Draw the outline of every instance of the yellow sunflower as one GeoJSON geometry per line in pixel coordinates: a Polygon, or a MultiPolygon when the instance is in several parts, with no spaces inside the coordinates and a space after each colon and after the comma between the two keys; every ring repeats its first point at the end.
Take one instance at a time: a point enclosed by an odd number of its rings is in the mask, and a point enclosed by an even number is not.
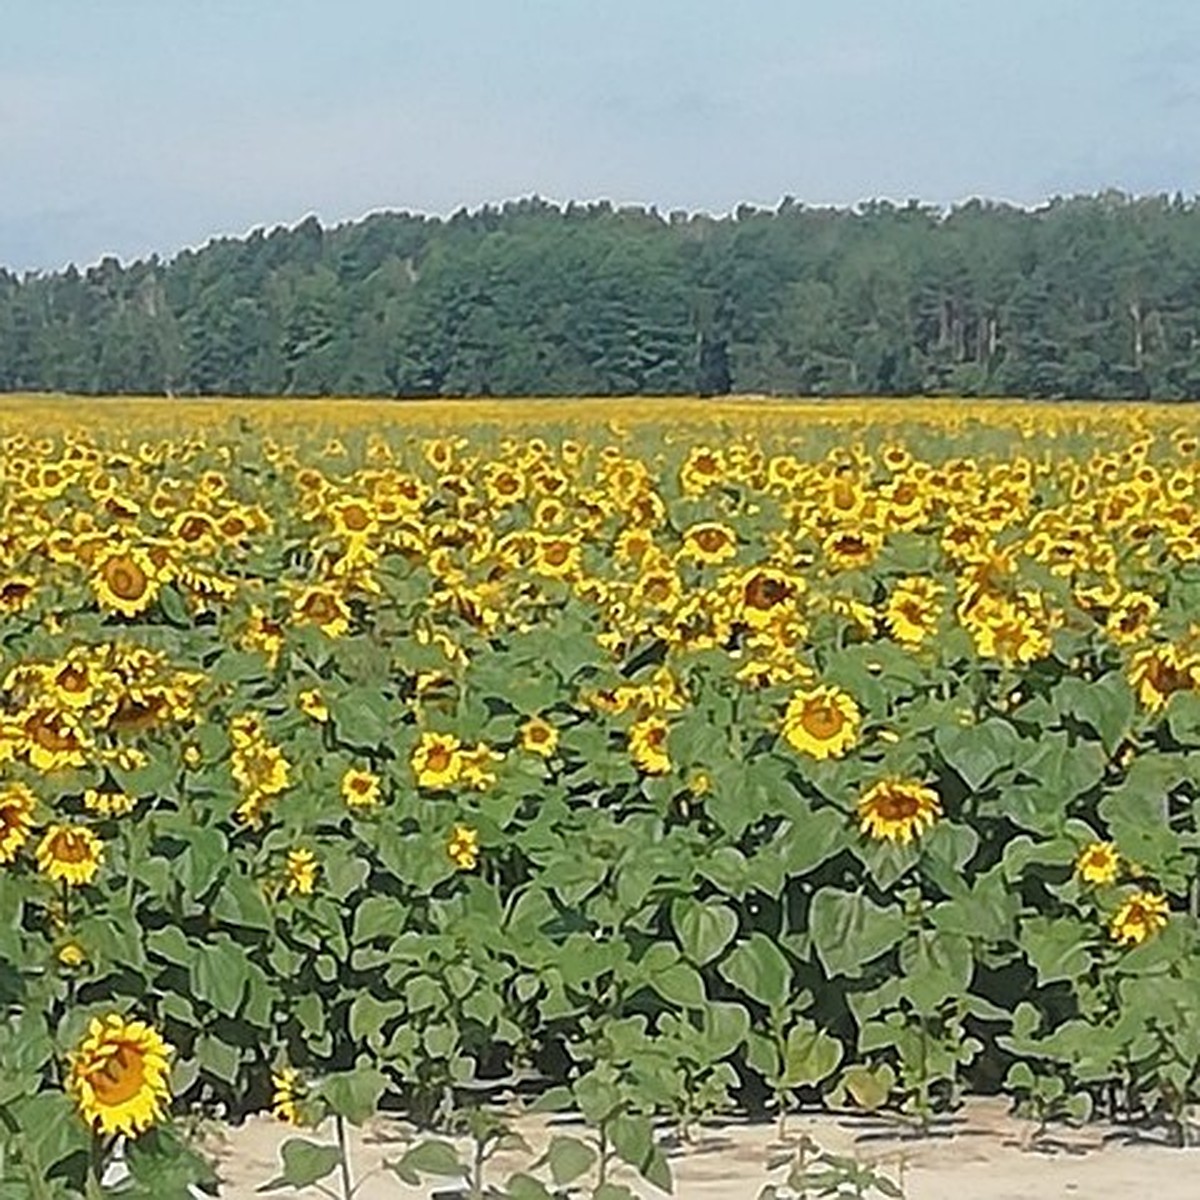
{"type": "Polygon", "coordinates": [[[714,522],[704,522],[690,526],[683,534],[683,551],[685,555],[705,564],[718,564],[736,556],[738,545],[736,533],[729,526],[714,522]]]}
{"type": "Polygon", "coordinates": [[[863,794],[858,803],[857,812],[861,830],[873,838],[908,844],[914,836],[931,826],[942,813],[941,801],[935,791],[914,781],[894,778],[879,781],[863,794]]]}
{"type": "Polygon", "coordinates": [[[458,780],[462,772],[463,764],[460,740],[452,735],[425,732],[412,752],[411,765],[419,786],[430,788],[448,788],[458,780]]]}
{"type": "Polygon", "coordinates": [[[137,804],[137,798],[122,792],[101,792],[94,789],[87,789],[83,795],[83,804],[87,810],[105,817],[110,817],[127,815],[133,811],[137,804]]]}
{"type": "Polygon", "coordinates": [[[884,611],[884,620],[893,638],[907,646],[918,646],[936,631],[941,611],[940,599],[944,589],[933,579],[923,576],[910,576],[901,580],[892,591],[884,611]]]}
{"type": "Polygon", "coordinates": [[[520,729],[522,749],[548,758],[553,754],[557,746],[559,736],[556,728],[540,717],[535,716],[529,719],[520,729]]]}
{"type": "Polygon", "coordinates": [[[459,870],[471,870],[477,865],[479,851],[479,839],[477,831],[468,826],[456,824],[447,845],[447,853],[459,870]]]}
{"type": "Polygon", "coordinates": [[[318,625],[327,636],[334,638],[343,636],[349,628],[350,610],[340,596],[328,587],[313,586],[304,590],[293,607],[296,619],[318,625]]]}
{"type": "Polygon", "coordinates": [[[305,1094],[305,1086],[300,1072],[293,1067],[285,1066],[272,1074],[273,1093],[272,1098],[272,1113],[278,1119],[294,1126],[305,1125],[300,1106],[305,1094]]]}
{"type": "Polygon", "coordinates": [[[170,1101],[168,1056],[174,1051],[154,1028],[141,1021],[127,1021],[118,1014],[91,1020],[86,1037],[70,1058],[67,1087],[87,1124],[102,1135],[136,1136],[163,1118],[165,1105],[170,1101]]]}
{"type": "Polygon", "coordinates": [[[0,864],[11,862],[24,844],[28,841],[34,825],[35,795],[24,783],[10,782],[0,790],[0,864]]]}
{"type": "Polygon", "coordinates": [[[297,699],[301,711],[316,721],[324,723],[328,721],[330,714],[327,706],[317,689],[307,689],[300,692],[297,699]]]}
{"type": "Polygon", "coordinates": [[[1076,861],[1076,871],[1085,882],[1097,884],[1105,884],[1113,882],[1118,876],[1120,857],[1113,842],[1098,841],[1090,844],[1082,851],[1076,861]]]}
{"type": "Polygon", "coordinates": [[[820,759],[843,756],[857,741],[861,716],[857,705],[852,697],[836,687],[821,686],[814,689],[800,690],[793,694],[784,716],[783,727],[784,737],[794,749],[820,759]]]}
{"type": "Polygon", "coordinates": [[[629,729],[629,747],[631,756],[636,765],[648,774],[662,774],[670,771],[671,763],[666,744],[668,726],[666,721],[656,716],[651,716],[635,722],[629,729]]]}
{"type": "Polygon", "coordinates": [[[343,775],[341,783],[341,792],[346,805],[351,808],[367,808],[378,803],[380,795],[380,781],[378,776],[369,771],[350,767],[343,775]]]}
{"type": "Polygon", "coordinates": [[[89,828],[76,825],[54,824],[47,829],[36,850],[36,857],[39,869],[53,881],[62,881],[71,886],[87,884],[95,877],[103,859],[103,843],[89,828]]]}
{"type": "Polygon", "coordinates": [[[306,848],[298,848],[288,851],[285,867],[285,892],[290,895],[295,894],[307,895],[313,892],[317,873],[319,869],[315,854],[306,848]]]}
{"type": "Polygon", "coordinates": [[[1165,896],[1144,891],[1138,891],[1124,901],[1110,920],[1110,933],[1115,940],[1123,944],[1136,945],[1140,944],[1167,924],[1169,917],[1169,905],[1165,896]]]}
{"type": "Polygon", "coordinates": [[[146,550],[134,545],[112,547],[98,555],[93,564],[92,587],[102,608],[115,611],[127,617],[133,617],[148,609],[158,595],[159,585],[156,567],[146,550]]]}

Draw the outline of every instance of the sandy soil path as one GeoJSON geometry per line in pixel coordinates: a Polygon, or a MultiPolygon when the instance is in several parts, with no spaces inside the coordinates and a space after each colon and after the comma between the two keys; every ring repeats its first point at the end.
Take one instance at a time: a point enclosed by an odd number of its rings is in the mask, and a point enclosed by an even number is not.
{"type": "MultiPolygon", "coordinates": [[[[928,1138],[907,1138],[885,1122],[824,1116],[796,1118],[789,1123],[789,1134],[809,1133],[823,1148],[879,1164],[894,1179],[902,1179],[908,1200],[1150,1200],[1200,1200],[1200,1151],[1175,1149],[1154,1136],[1098,1124],[1079,1130],[1056,1128],[1039,1142],[1032,1141],[1033,1125],[1008,1115],[1005,1101],[975,1099],[928,1138]]],[[[755,1200],[763,1183],[782,1177],[766,1173],[766,1160],[777,1135],[774,1126],[729,1124],[707,1128],[696,1144],[670,1152],[676,1195],[681,1200],[755,1200]]],[[[297,1132],[261,1116],[220,1132],[214,1143],[224,1184],[223,1200],[251,1200],[257,1187],[277,1174],[279,1144],[297,1132]]],[[[356,1179],[363,1179],[359,1200],[429,1200],[439,1188],[410,1189],[379,1167],[384,1158],[398,1158],[403,1151],[395,1126],[382,1119],[355,1134],[351,1149],[356,1179]]],[[[526,1118],[518,1129],[536,1149],[555,1131],[571,1132],[574,1127],[526,1118]]],[[[497,1177],[525,1163],[497,1157],[497,1177]]],[[[314,1200],[321,1194],[313,1188],[302,1192],[283,1191],[272,1194],[314,1200]]],[[[662,1200],[665,1194],[643,1183],[636,1190],[648,1200],[662,1200]]],[[[330,1131],[320,1131],[313,1139],[333,1141],[330,1131]]]]}

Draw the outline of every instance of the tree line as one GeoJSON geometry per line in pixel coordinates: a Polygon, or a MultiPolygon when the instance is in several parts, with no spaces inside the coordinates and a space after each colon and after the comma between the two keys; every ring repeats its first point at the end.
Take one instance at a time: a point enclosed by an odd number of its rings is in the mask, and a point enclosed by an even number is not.
{"type": "Polygon", "coordinates": [[[907,395],[926,394],[1182,399],[1200,396],[1200,208],[1194,199],[1106,194],[1056,199],[1033,211],[977,199],[950,209],[875,201],[847,209],[809,207],[788,198],[771,211],[745,205],[723,217],[594,203],[557,206],[535,197],[442,218],[391,212],[326,229],[311,217],[292,227],[214,240],[201,249],[124,265],[110,257],[87,269],[19,276],[0,269],[0,390],[154,394],[435,396],[720,393],[907,395]]]}

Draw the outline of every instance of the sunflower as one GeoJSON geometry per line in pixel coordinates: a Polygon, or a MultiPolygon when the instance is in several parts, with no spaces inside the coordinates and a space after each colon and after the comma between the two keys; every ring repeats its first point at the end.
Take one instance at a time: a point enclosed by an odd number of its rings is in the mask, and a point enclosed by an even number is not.
{"type": "Polygon", "coordinates": [[[111,817],[127,815],[133,811],[137,804],[137,798],[122,792],[101,792],[94,789],[86,789],[83,795],[83,806],[89,811],[104,817],[111,817]]]}
{"type": "Polygon", "coordinates": [[[1076,861],[1076,871],[1085,882],[1097,884],[1106,884],[1114,881],[1118,873],[1120,858],[1113,842],[1092,842],[1081,853],[1076,861]]]}
{"type": "Polygon", "coordinates": [[[328,587],[312,586],[305,589],[293,606],[296,619],[318,625],[327,636],[333,638],[342,637],[349,628],[351,612],[341,597],[328,587]]]}
{"type": "Polygon", "coordinates": [[[557,746],[559,736],[556,728],[540,717],[535,716],[529,719],[521,728],[521,745],[523,749],[547,758],[553,754],[557,746]]]}
{"type": "Polygon", "coordinates": [[[852,569],[869,565],[875,558],[884,543],[882,537],[878,532],[862,527],[854,529],[835,530],[825,538],[822,547],[829,565],[836,570],[852,569]]]}
{"type": "Polygon", "coordinates": [[[774,568],[766,567],[755,567],[742,574],[738,581],[739,617],[753,628],[761,629],[791,610],[802,587],[800,580],[774,568]]]}
{"type": "Polygon", "coordinates": [[[683,534],[683,553],[699,562],[709,564],[718,564],[736,556],[738,545],[736,533],[729,526],[714,522],[704,522],[691,525],[683,534]]]}
{"type": "Polygon", "coordinates": [[[133,545],[123,545],[110,548],[98,555],[93,564],[92,587],[102,608],[115,611],[127,617],[134,617],[144,611],[154,602],[159,589],[158,572],[148,553],[140,547],[133,545]]]}
{"type": "Polygon", "coordinates": [[[22,610],[32,603],[36,589],[36,581],[32,576],[9,576],[0,581],[0,611],[11,614],[22,610]]]}
{"type": "Polygon", "coordinates": [[[651,716],[635,722],[629,729],[629,748],[632,759],[639,768],[649,774],[662,774],[670,771],[671,763],[666,745],[668,726],[666,721],[659,717],[651,716]]]}
{"type": "Polygon", "coordinates": [[[330,716],[329,710],[324,700],[317,689],[309,689],[299,692],[297,699],[300,710],[316,721],[324,723],[328,721],[330,716]]]}
{"type": "Polygon", "coordinates": [[[341,783],[341,792],[347,807],[354,809],[370,807],[378,803],[380,796],[380,781],[378,776],[369,771],[351,768],[344,773],[341,783]]]}
{"type": "Polygon", "coordinates": [[[319,869],[315,854],[305,847],[289,850],[285,865],[285,892],[290,895],[295,894],[309,895],[313,892],[317,873],[319,869]]]}
{"type": "Polygon", "coordinates": [[[1128,666],[1127,675],[1142,704],[1152,712],[1161,711],[1172,692],[1194,688],[1196,684],[1197,664],[1195,657],[1186,654],[1171,642],[1149,647],[1133,655],[1128,666]]]}
{"type": "Polygon", "coordinates": [[[884,611],[884,620],[894,640],[911,647],[918,646],[935,632],[941,612],[940,598],[944,589],[933,579],[923,576],[909,576],[901,580],[892,591],[884,611]]]}
{"type": "Polygon", "coordinates": [[[306,1089],[300,1072],[293,1067],[285,1066],[272,1074],[273,1093],[272,1098],[272,1113],[278,1119],[294,1126],[299,1126],[305,1124],[300,1108],[306,1089]]]}
{"type": "Polygon", "coordinates": [[[17,853],[28,840],[34,825],[33,815],[36,804],[36,796],[24,783],[10,782],[0,790],[0,865],[13,861],[17,853]]]}
{"type": "Polygon", "coordinates": [[[914,781],[893,778],[883,780],[872,786],[859,800],[857,811],[861,831],[873,838],[907,844],[918,834],[931,825],[942,813],[941,801],[935,791],[914,781]]]}
{"type": "Polygon", "coordinates": [[[1145,891],[1138,891],[1126,899],[1110,920],[1110,935],[1118,942],[1137,946],[1166,925],[1169,918],[1169,906],[1166,897],[1145,891]]]}
{"type": "Polygon", "coordinates": [[[851,696],[836,687],[821,686],[816,688],[796,691],[789,701],[783,723],[783,735],[794,749],[820,759],[842,756],[856,742],[861,716],[857,705],[851,696]]]}
{"type": "Polygon", "coordinates": [[[456,824],[447,845],[447,853],[459,870],[471,870],[476,866],[479,853],[479,839],[477,831],[468,826],[456,824]]]}
{"type": "Polygon", "coordinates": [[[118,1014],[91,1020],[86,1037],[70,1058],[67,1086],[87,1124],[101,1134],[136,1136],[163,1118],[163,1105],[170,1101],[168,1056],[174,1051],[154,1028],[141,1021],[127,1021],[118,1014]]]}
{"type": "Polygon", "coordinates": [[[562,535],[552,536],[538,534],[533,537],[531,569],[536,573],[545,577],[564,579],[578,574],[581,563],[581,547],[574,537],[562,535]]]}
{"type": "Polygon", "coordinates": [[[69,970],[73,970],[82,966],[87,960],[86,952],[77,941],[69,941],[60,946],[57,952],[57,958],[61,966],[69,970]]]}
{"type": "Polygon", "coordinates": [[[496,782],[496,776],[490,768],[492,764],[503,761],[504,755],[492,750],[486,743],[480,742],[471,749],[462,751],[460,757],[462,782],[482,792],[496,782]]]}
{"type": "Polygon", "coordinates": [[[457,737],[425,731],[412,753],[411,764],[419,786],[430,788],[446,788],[452,786],[460,777],[463,767],[461,744],[457,737]]]}
{"type": "Polygon", "coordinates": [[[72,887],[90,883],[99,869],[103,858],[103,843],[89,828],[77,825],[54,824],[48,828],[35,851],[39,869],[53,881],[62,881],[72,887]]]}

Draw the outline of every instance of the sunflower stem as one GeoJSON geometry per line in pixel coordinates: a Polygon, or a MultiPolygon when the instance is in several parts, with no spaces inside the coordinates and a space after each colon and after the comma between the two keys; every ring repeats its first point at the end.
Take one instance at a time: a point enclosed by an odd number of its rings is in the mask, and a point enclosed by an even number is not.
{"type": "Polygon", "coordinates": [[[335,1114],[335,1126],[338,1145],[340,1153],[340,1172],[343,1196],[343,1200],[352,1200],[354,1193],[350,1169],[349,1149],[344,1117],[340,1114],[335,1114]]]}

